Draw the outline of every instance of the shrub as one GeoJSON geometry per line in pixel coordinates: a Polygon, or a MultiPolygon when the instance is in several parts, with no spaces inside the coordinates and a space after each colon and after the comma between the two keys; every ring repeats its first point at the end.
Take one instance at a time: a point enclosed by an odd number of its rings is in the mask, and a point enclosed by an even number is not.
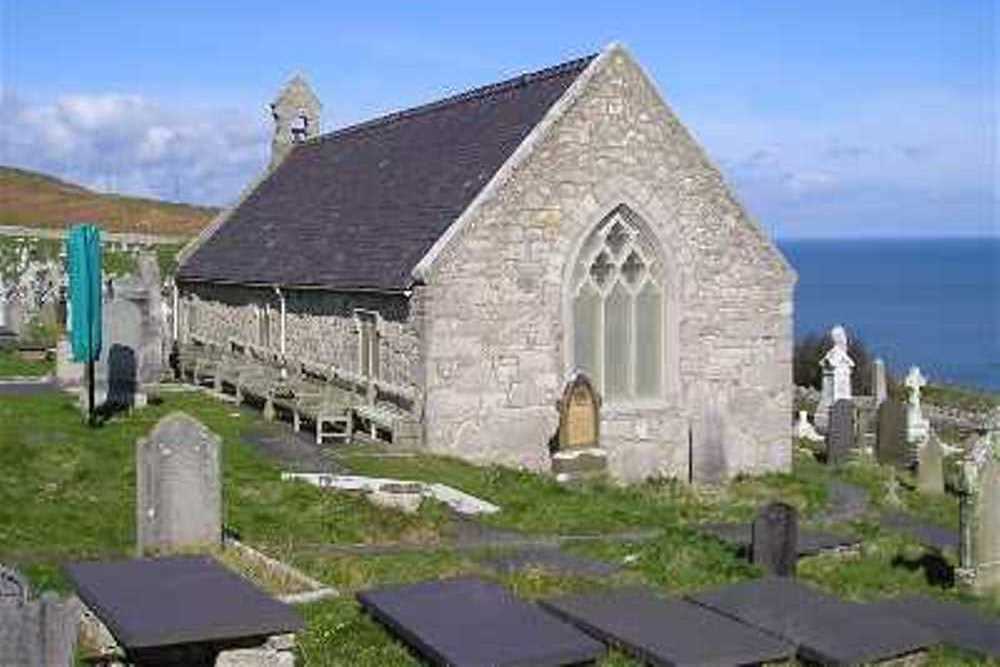
{"type": "MultiPolygon", "coordinates": [[[[793,363],[793,377],[796,385],[822,389],[822,371],[819,363],[833,344],[829,332],[822,334],[811,332],[800,338],[794,346],[793,363]]],[[[872,366],[874,359],[861,336],[848,332],[848,353],[855,363],[852,378],[852,392],[856,395],[869,395],[873,394],[872,377],[872,366]]],[[[891,386],[892,382],[887,371],[887,381],[891,386]]]]}

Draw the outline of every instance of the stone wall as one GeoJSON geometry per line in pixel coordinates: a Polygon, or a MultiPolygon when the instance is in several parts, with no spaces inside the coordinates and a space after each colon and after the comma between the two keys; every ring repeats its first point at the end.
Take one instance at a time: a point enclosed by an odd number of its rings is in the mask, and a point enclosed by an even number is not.
{"type": "MultiPolygon", "coordinates": [[[[319,290],[284,289],[282,293],[286,302],[286,326],[285,352],[287,360],[334,366],[350,373],[359,373],[359,333],[355,311],[360,310],[378,313],[379,348],[379,379],[419,393],[421,386],[420,361],[422,357],[414,300],[401,295],[366,293],[338,293],[319,290]]],[[[278,293],[272,288],[264,288],[199,284],[181,284],[179,290],[181,305],[181,331],[223,344],[231,340],[260,346],[265,344],[278,355],[281,347],[281,303],[278,293]]]]}
{"type": "Polygon", "coordinates": [[[428,446],[439,452],[542,469],[550,465],[547,444],[558,428],[555,403],[572,368],[567,339],[566,279],[582,241],[615,208],[624,204],[651,228],[668,264],[667,388],[661,400],[603,407],[601,431],[612,475],[627,481],[650,476],[688,477],[689,438],[696,457],[712,446],[723,448],[710,458],[725,465],[724,474],[789,469],[791,458],[793,272],[730,194],[721,177],[636,64],[620,49],[605,54],[575,85],[581,92],[547,133],[533,135],[530,156],[462,222],[426,274],[427,370],[426,422],[428,446]]]}

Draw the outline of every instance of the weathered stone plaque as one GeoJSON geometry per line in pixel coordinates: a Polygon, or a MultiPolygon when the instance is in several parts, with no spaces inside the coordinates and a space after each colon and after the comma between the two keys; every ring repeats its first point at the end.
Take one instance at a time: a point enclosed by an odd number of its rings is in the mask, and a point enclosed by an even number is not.
{"type": "Polygon", "coordinates": [[[559,444],[560,450],[598,447],[599,443],[600,413],[600,398],[585,374],[579,373],[567,384],[559,405],[560,411],[559,444]]]}
{"type": "Polygon", "coordinates": [[[827,453],[827,464],[838,465],[846,462],[856,448],[856,411],[852,400],[842,399],[835,402],[830,409],[829,427],[826,435],[827,453]]]}
{"type": "Polygon", "coordinates": [[[221,439],[198,421],[186,414],[178,412],[163,417],[147,438],[138,440],[136,451],[137,481],[137,513],[138,551],[141,556],[149,551],[166,552],[193,547],[217,544],[221,540],[222,508],[220,461],[221,439]]]}
{"type": "Polygon", "coordinates": [[[782,576],[795,576],[798,548],[798,514],[795,507],[781,502],[772,502],[762,508],[752,525],[751,550],[751,561],[761,567],[767,575],[782,576]]]}
{"type": "Polygon", "coordinates": [[[878,407],[878,419],[876,449],[876,457],[880,464],[901,467],[906,465],[905,419],[905,409],[901,403],[895,399],[889,397],[878,407]]]}

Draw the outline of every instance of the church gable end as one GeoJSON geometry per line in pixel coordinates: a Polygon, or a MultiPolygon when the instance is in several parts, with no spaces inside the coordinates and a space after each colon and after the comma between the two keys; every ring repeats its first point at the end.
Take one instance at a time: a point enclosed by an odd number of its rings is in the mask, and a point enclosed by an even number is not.
{"type": "Polygon", "coordinates": [[[432,448],[469,457],[544,468],[550,464],[545,445],[559,429],[555,403],[575,371],[586,371],[602,393],[601,438],[611,473],[628,480],[654,475],[702,479],[744,471],[786,469],[790,463],[792,292],[795,276],[783,258],[731,194],[722,177],[625,50],[612,45],[592,63],[507,166],[507,178],[465,212],[423,274],[427,284],[427,439],[432,448]]]}

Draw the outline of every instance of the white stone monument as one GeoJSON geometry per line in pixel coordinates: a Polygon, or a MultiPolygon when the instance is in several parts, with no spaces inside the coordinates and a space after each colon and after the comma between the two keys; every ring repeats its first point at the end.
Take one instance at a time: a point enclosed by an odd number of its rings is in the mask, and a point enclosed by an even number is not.
{"type": "Polygon", "coordinates": [[[793,428],[794,436],[799,439],[804,439],[815,442],[820,442],[824,441],[824,437],[817,432],[815,428],[809,420],[807,411],[800,410],[796,421],[793,428]]]}
{"type": "Polygon", "coordinates": [[[844,399],[852,400],[851,377],[855,364],[848,353],[848,339],[844,326],[836,325],[831,330],[830,334],[833,341],[833,345],[820,362],[823,375],[821,397],[816,410],[814,421],[817,429],[824,433],[829,422],[829,410],[836,401],[844,399]]]}
{"type": "Polygon", "coordinates": [[[907,398],[905,427],[906,441],[915,454],[927,439],[930,431],[930,422],[923,417],[920,402],[922,388],[926,385],[926,380],[917,366],[912,366],[905,379],[904,384],[907,391],[907,398]]]}

